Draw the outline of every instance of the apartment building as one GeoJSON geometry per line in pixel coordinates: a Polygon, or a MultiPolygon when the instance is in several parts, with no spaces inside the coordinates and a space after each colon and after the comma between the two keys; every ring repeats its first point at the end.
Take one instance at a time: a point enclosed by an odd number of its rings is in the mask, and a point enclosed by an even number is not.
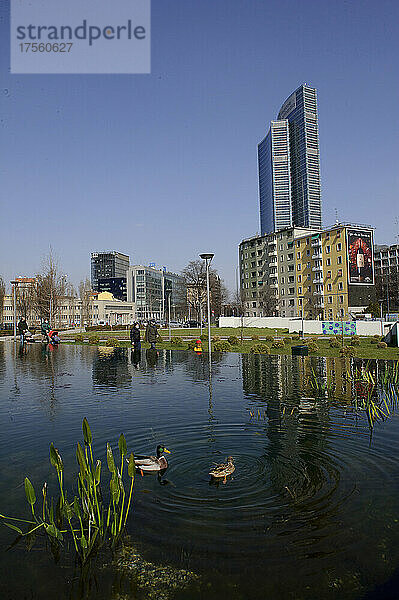
{"type": "Polygon", "coordinates": [[[373,229],[366,226],[355,226],[348,224],[338,224],[325,230],[318,230],[307,228],[291,228],[261,236],[256,236],[242,241],[239,248],[240,286],[245,316],[265,316],[276,315],[286,317],[302,317],[312,319],[334,320],[351,317],[355,313],[362,312],[375,298],[373,243],[373,229]]]}

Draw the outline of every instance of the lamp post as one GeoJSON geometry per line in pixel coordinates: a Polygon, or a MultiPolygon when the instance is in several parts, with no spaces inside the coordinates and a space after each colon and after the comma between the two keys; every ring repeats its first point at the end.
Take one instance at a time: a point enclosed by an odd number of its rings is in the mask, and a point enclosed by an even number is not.
{"type": "Polygon", "coordinates": [[[209,267],[214,255],[213,253],[203,253],[199,255],[201,259],[205,260],[206,264],[207,291],[207,303],[208,325],[208,344],[209,358],[211,355],[211,339],[210,316],[210,300],[209,277],[209,267]]]}
{"type": "Polygon", "coordinates": [[[382,337],[384,335],[383,318],[383,304],[384,300],[382,299],[379,300],[380,306],[380,313],[381,329],[381,333],[382,337]]]}
{"type": "Polygon", "coordinates": [[[18,283],[18,281],[14,280],[10,282],[13,286],[13,309],[14,317],[13,315],[14,327],[13,326],[14,334],[14,338],[16,341],[16,329],[17,325],[16,320],[17,316],[16,305],[16,290],[18,283]]]}

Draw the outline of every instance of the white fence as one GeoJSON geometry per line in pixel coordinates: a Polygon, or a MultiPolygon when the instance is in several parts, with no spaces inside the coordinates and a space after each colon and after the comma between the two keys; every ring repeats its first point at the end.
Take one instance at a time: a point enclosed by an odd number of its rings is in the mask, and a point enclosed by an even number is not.
{"type": "MultiPolygon", "coordinates": [[[[302,330],[302,320],[298,318],[293,319],[281,317],[242,317],[219,317],[219,327],[230,327],[237,328],[241,327],[241,320],[244,327],[279,329],[286,328],[291,333],[296,333],[302,330]]],[[[362,336],[386,335],[394,323],[377,321],[356,321],[356,334],[362,336]]],[[[304,329],[304,333],[311,334],[322,335],[322,321],[316,320],[303,320],[304,329]]]]}

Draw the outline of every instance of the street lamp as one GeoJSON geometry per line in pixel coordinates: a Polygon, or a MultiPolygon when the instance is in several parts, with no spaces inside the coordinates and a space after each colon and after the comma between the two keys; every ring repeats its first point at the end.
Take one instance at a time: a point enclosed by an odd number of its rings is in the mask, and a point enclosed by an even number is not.
{"type": "Polygon", "coordinates": [[[208,324],[208,346],[209,356],[211,356],[211,339],[210,316],[210,300],[209,277],[209,267],[214,255],[213,253],[203,253],[199,255],[201,259],[205,260],[206,264],[207,289],[207,302],[208,324]]]}
{"type": "Polygon", "coordinates": [[[16,312],[16,290],[19,282],[15,280],[14,280],[10,282],[13,286],[13,309],[14,315],[13,319],[14,323],[14,338],[16,341],[16,325],[17,327],[16,320],[17,317],[16,312]]]}

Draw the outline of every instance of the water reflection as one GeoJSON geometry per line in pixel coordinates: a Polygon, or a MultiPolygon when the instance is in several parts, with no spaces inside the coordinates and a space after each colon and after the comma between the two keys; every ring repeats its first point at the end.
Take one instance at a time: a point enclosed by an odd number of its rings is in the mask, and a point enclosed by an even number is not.
{"type": "MultiPolygon", "coordinates": [[[[364,361],[229,354],[212,354],[212,372],[207,357],[179,351],[134,352],[129,349],[83,346],[62,346],[52,353],[35,343],[21,356],[16,346],[0,347],[0,371],[4,392],[0,406],[0,502],[1,512],[26,511],[21,483],[28,473],[37,487],[53,476],[48,464],[48,442],[54,440],[61,451],[68,473],[75,470],[75,442],[81,438],[82,416],[88,417],[100,455],[107,441],[114,441],[124,431],[129,448],[138,453],[152,453],[159,442],[172,450],[166,477],[136,477],[134,508],[128,531],[148,561],[193,569],[202,576],[197,588],[178,592],[179,600],[234,598],[359,598],[378,581],[388,577],[399,561],[398,495],[399,463],[393,450],[399,443],[399,424],[396,416],[377,429],[370,444],[367,418],[353,407],[353,370],[366,368],[364,361]],[[226,485],[210,486],[208,474],[212,462],[223,462],[231,453],[237,469],[226,485]],[[326,386],[316,389],[311,385],[314,377],[326,386]]],[[[68,598],[68,583],[74,576],[69,562],[63,557],[59,570],[52,572],[47,561],[44,571],[41,553],[14,552],[0,555],[1,568],[21,574],[15,582],[3,577],[2,597],[41,596],[36,590],[46,589],[47,599],[68,598]],[[29,569],[28,583],[24,584],[21,573],[29,569]]],[[[99,570],[95,600],[112,598],[112,586],[99,570]]],[[[0,531],[0,544],[9,543],[9,532],[0,531]]],[[[371,365],[376,377],[385,367],[378,362],[371,365]]],[[[138,598],[141,592],[136,590],[129,595],[138,598]]]]}

